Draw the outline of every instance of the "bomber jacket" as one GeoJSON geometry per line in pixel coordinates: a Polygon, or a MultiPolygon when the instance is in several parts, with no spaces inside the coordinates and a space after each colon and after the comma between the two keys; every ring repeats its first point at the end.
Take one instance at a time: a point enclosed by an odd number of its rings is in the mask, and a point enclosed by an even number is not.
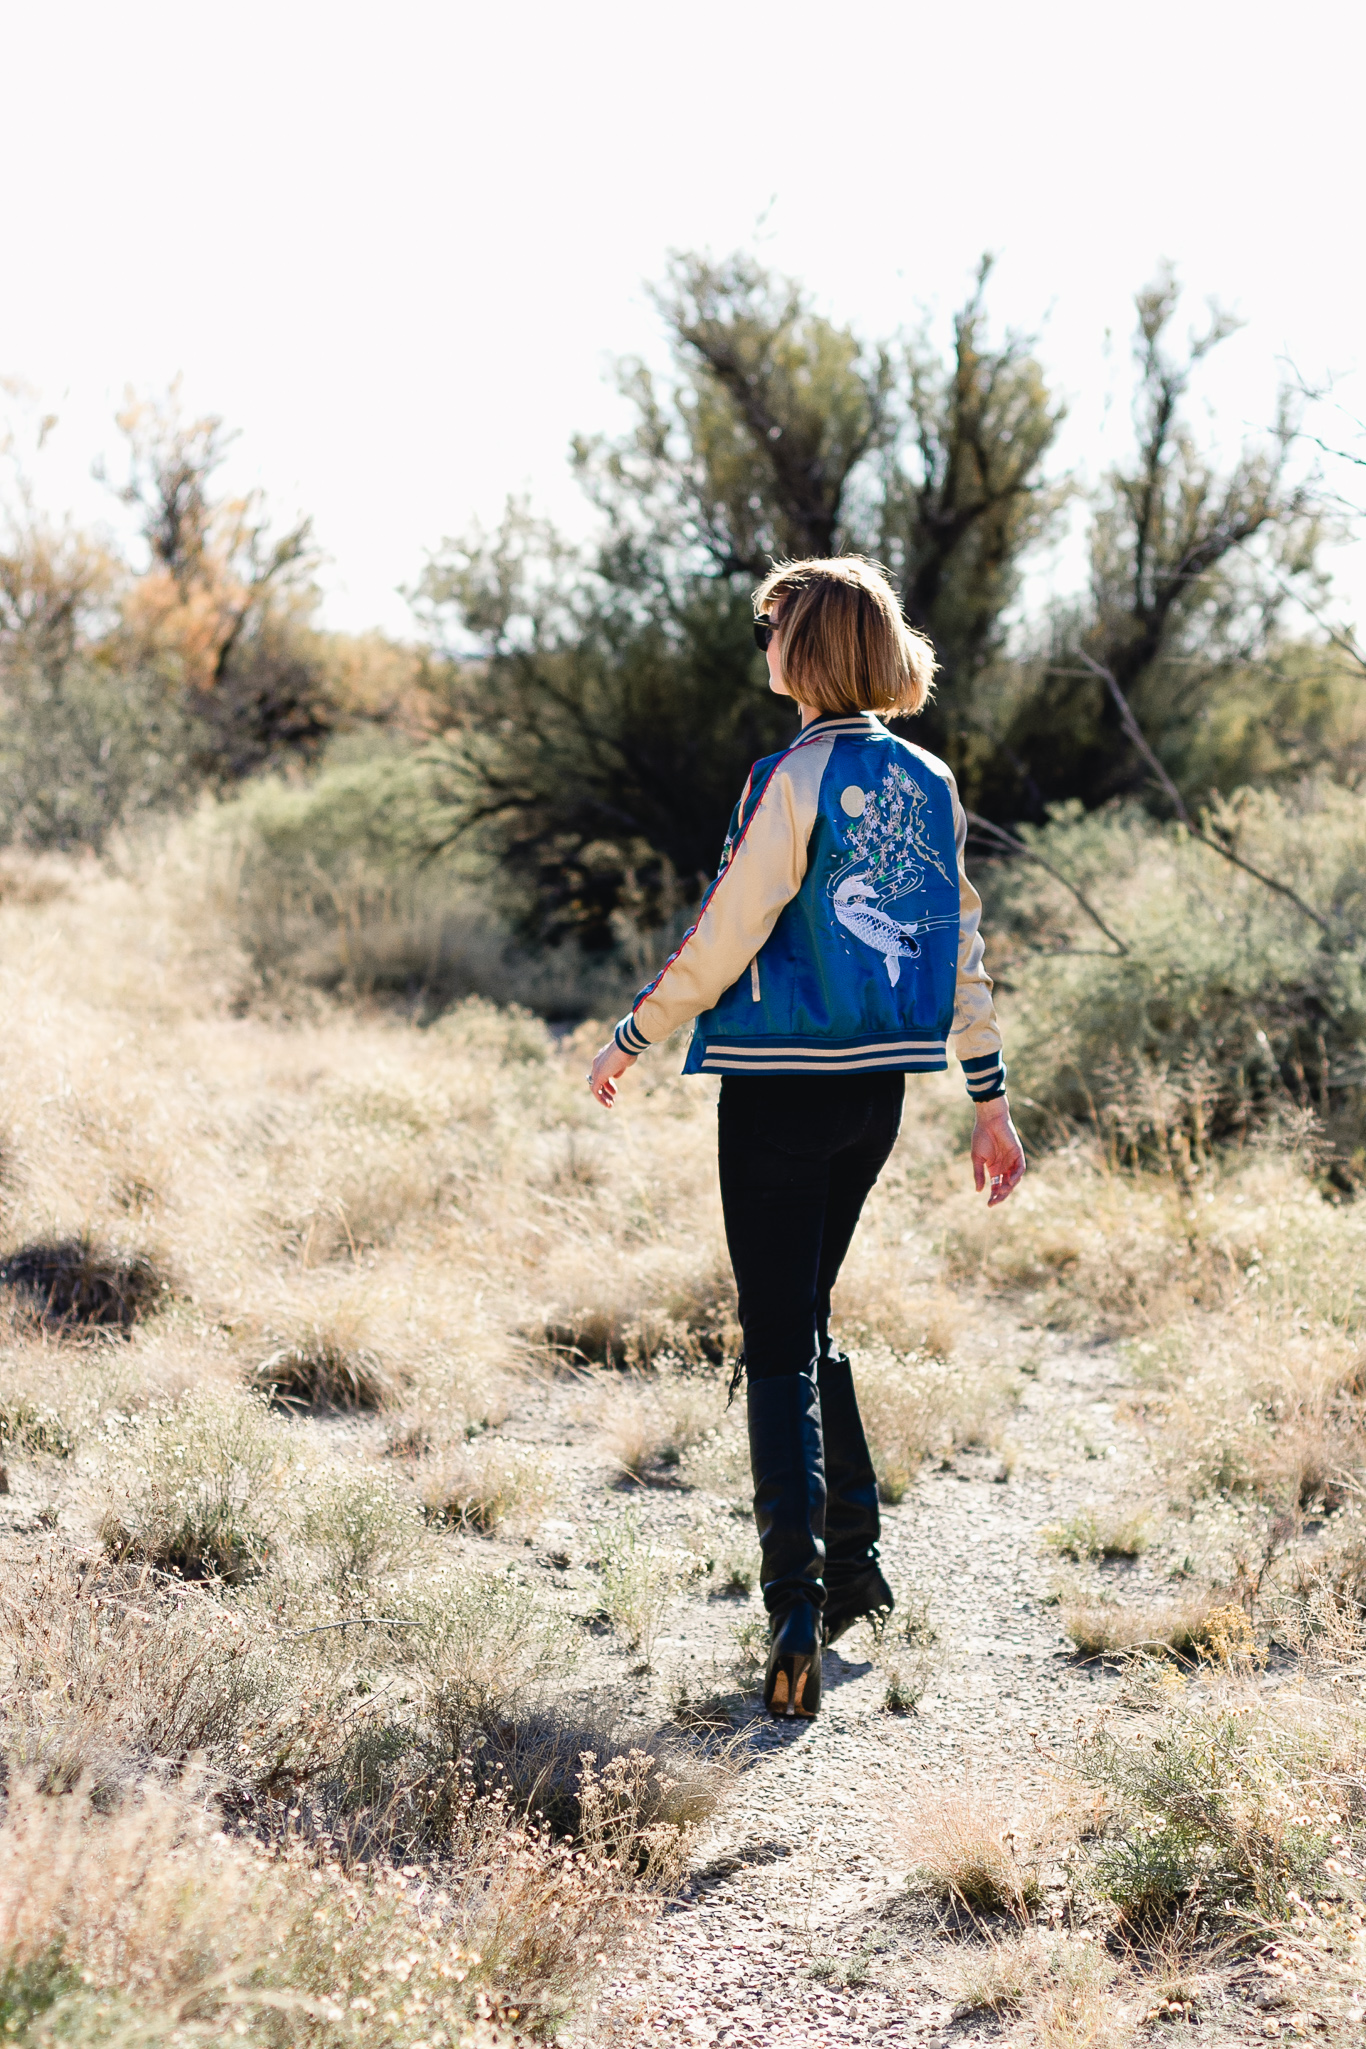
{"type": "Polygon", "coordinates": [[[948,765],[865,714],[818,716],[784,751],[755,763],[733,816],[718,871],[680,945],[616,1027],[616,1043],[635,1055],[696,1019],[684,1072],[753,1073],[943,1070],[950,1036],[974,1101],[1003,1094],[1006,1073],[979,928],[981,903],[964,870],[966,818],[948,765]]]}

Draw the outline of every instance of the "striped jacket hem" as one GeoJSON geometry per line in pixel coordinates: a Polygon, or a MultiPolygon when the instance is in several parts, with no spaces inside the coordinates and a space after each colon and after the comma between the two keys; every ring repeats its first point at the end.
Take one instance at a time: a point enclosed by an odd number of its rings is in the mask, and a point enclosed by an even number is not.
{"type": "Polygon", "coordinates": [[[942,1071],[948,1065],[944,1041],[920,1039],[879,1039],[866,1042],[816,1045],[811,1043],[753,1040],[737,1042],[710,1040],[701,1064],[702,1072],[775,1072],[832,1073],[880,1070],[929,1072],[942,1071]]]}

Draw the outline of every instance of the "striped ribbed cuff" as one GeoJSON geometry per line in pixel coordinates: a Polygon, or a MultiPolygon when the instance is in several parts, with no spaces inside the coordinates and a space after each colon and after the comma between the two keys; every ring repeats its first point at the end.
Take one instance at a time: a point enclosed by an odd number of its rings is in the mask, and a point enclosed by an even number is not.
{"type": "Polygon", "coordinates": [[[628,1014],[616,1026],[614,1034],[615,1042],[622,1051],[633,1056],[638,1056],[648,1049],[650,1043],[638,1029],[633,1014],[628,1014]]]}
{"type": "Polygon", "coordinates": [[[999,1052],[961,1061],[968,1094],[974,1102],[987,1101],[1004,1094],[1007,1070],[1003,1057],[999,1052]]]}

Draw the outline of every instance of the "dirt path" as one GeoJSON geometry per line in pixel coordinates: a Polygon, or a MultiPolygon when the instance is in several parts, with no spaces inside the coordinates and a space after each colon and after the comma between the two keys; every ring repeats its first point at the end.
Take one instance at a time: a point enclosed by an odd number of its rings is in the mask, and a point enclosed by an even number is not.
{"type": "Polygon", "coordinates": [[[886,1512],[885,1560],[892,1584],[927,1596],[936,1637],[930,1683],[914,1714],[888,1714],[884,1705],[887,1674],[868,1659],[859,1634],[826,1657],[824,1706],[818,1721],[789,1728],[758,1715],[747,1725],[748,1768],[716,1831],[704,1842],[689,1892],[667,1912],[648,1958],[611,1984],[575,2041],[591,2044],[647,2040],[775,2049],[788,2045],[960,2042],[978,2032],[954,2023],[941,1943],[907,1894],[906,1818],[929,1796],[964,1779],[980,1791],[996,1789],[1007,1817],[1038,1801],[1046,1776],[1033,1739],[1057,1745],[1115,1684],[1112,1673],[1077,1662],[1045,1597],[1053,1567],[1039,1539],[1043,1527],[1083,1505],[1132,1494],[1146,1483],[1142,1446],[1113,1413],[1125,1379],[1112,1353],[1059,1344],[1040,1354],[1011,1427],[1013,1470],[993,1455],[962,1454],[950,1469],[927,1470],[903,1505],[886,1512]]]}

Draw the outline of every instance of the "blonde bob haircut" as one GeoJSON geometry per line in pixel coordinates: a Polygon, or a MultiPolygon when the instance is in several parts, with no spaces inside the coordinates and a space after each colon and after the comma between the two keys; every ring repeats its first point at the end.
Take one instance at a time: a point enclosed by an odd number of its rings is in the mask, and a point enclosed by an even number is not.
{"type": "Polygon", "coordinates": [[[783,683],[794,699],[823,713],[845,714],[866,711],[906,717],[920,710],[930,695],[937,664],[930,641],[907,625],[887,575],[880,565],[856,555],[801,560],[778,565],[754,592],[756,618],[775,614],[783,683]]]}

